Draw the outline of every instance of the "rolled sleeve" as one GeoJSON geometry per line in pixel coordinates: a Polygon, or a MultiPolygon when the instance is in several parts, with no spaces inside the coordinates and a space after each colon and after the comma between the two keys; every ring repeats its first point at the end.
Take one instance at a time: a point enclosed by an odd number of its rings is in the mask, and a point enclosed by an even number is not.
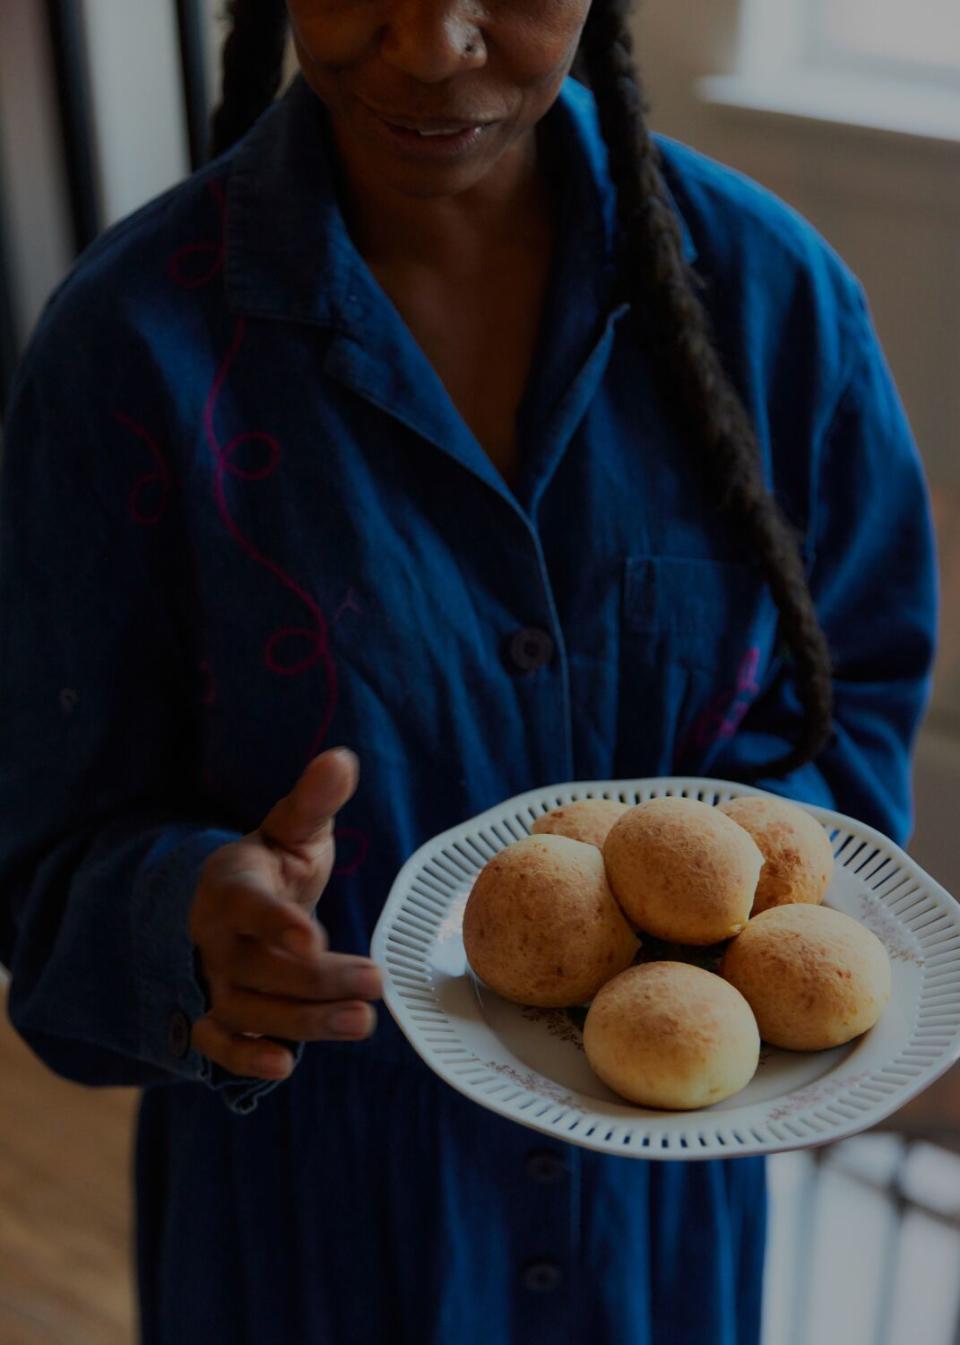
{"type": "MultiPolygon", "coordinates": [[[[210,1003],[199,954],[187,935],[189,910],[206,859],[223,845],[239,838],[237,833],[212,829],[189,834],[177,829],[166,834],[160,844],[154,846],[135,894],[133,925],[136,951],[135,956],[141,987],[141,1050],[145,1059],[155,1061],[181,1078],[198,1080],[219,1093],[230,1110],[243,1115],[255,1110],[261,1098],[285,1082],[232,1074],[190,1046],[190,1031],[194,1022],[208,1012],[210,1003]]],[[[295,1066],[301,1058],[305,1043],[276,1038],[293,1053],[295,1066]]]]}

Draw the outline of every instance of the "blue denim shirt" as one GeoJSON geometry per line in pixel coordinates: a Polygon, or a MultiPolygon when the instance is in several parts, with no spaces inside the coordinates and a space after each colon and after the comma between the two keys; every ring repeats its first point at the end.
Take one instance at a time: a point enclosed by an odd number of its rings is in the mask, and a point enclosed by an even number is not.
{"type": "MultiPolygon", "coordinates": [[[[232,1340],[231,1312],[262,1341],[407,1339],[353,1263],[385,1282],[403,1247],[445,1246],[453,1260],[402,1320],[414,1340],[474,1341],[468,1304],[481,1304],[491,1340],[558,1341],[577,1321],[596,1343],[658,1340],[747,1342],[756,1330],[763,1228],[761,1163],[650,1165],[557,1145],[563,1181],[547,1186],[524,1170],[531,1134],[464,1102],[421,1065],[384,1009],[368,1042],[298,1044],[295,1074],[282,1083],[236,1078],[188,1048],[189,1025],[206,1007],[186,923],[201,864],[214,849],[256,826],[320,748],[347,743],[361,756],[361,787],[337,820],[338,866],[318,911],[335,950],[363,953],[398,867],[422,841],[508,796],[544,783],[686,772],[728,778],[787,749],[802,714],[762,570],[706,486],[650,362],[651,318],[616,291],[614,194],[591,94],[570,78],[540,129],[558,221],[558,242],[533,370],[518,416],[523,474],[514,492],[502,480],[350,238],[339,204],[335,155],[323,107],[300,79],[236,149],[101,237],[50,301],[20,370],[5,432],[0,567],[0,957],[13,973],[8,1012],[18,1033],[55,1072],[81,1083],[144,1086],[139,1145],[140,1288],[146,1341],[232,1340]],[[286,1260],[311,1272],[280,1302],[263,1266],[286,1260]],[[302,1219],[300,1198],[338,1211],[339,1242],[302,1219]],[[670,1249],[680,1247],[704,1288],[695,1301],[681,1288],[670,1249]],[[580,1270],[547,1295],[529,1264],[580,1270]],[[291,1165],[289,1190],[264,1161],[265,1145],[291,1165]],[[323,1126],[339,1168],[312,1167],[323,1126]],[[349,1239],[342,1222],[354,1208],[371,1211],[349,1239]]],[[[727,366],[757,427],[768,482],[802,539],[807,573],[835,663],[836,734],[816,763],[761,786],[850,813],[904,842],[911,828],[909,751],[929,690],[936,600],[929,503],[919,459],[858,281],[808,223],[753,182],[660,136],[669,194],[727,366]]]]}

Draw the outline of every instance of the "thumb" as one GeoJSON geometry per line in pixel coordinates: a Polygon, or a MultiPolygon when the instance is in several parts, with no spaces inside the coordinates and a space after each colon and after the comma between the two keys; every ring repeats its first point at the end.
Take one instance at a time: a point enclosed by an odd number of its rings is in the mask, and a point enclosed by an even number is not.
{"type": "Polygon", "coordinates": [[[259,828],[260,835],[268,844],[284,849],[309,861],[315,859],[314,850],[332,837],[334,816],[356,792],[359,775],[358,757],[349,748],[339,747],[324,752],[310,761],[289,794],[275,804],[259,828]]]}

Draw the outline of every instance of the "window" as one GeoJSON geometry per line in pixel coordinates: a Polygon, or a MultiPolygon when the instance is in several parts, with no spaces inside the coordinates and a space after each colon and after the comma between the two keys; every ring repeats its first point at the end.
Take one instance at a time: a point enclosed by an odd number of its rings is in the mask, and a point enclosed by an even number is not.
{"type": "Polygon", "coordinates": [[[698,85],[700,96],[709,103],[755,112],[779,114],[835,125],[870,129],[960,147],[960,0],[739,0],[737,36],[731,73],[706,77],[698,85]]]}
{"type": "Polygon", "coordinates": [[[817,64],[853,66],[885,73],[952,81],[960,85],[960,14],[956,0],[808,0],[812,25],[811,55],[817,64]]]}

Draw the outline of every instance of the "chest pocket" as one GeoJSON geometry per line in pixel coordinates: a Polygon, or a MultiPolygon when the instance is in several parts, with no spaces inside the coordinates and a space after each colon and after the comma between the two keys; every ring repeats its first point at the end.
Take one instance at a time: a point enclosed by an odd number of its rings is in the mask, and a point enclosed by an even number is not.
{"type": "Polygon", "coordinates": [[[683,773],[710,774],[710,761],[719,744],[734,733],[758,693],[771,664],[777,630],[777,610],[761,567],[742,562],[657,556],[632,556],[624,561],[617,764],[622,775],[683,773]]]}
{"type": "Polygon", "coordinates": [[[712,673],[735,670],[749,650],[754,648],[765,663],[771,651],[778,616],[762,568],[742,562],[656,556],[627,557],[624,578],[624,633],[633,656],[663,667],[675,665],[712,673]]]}

